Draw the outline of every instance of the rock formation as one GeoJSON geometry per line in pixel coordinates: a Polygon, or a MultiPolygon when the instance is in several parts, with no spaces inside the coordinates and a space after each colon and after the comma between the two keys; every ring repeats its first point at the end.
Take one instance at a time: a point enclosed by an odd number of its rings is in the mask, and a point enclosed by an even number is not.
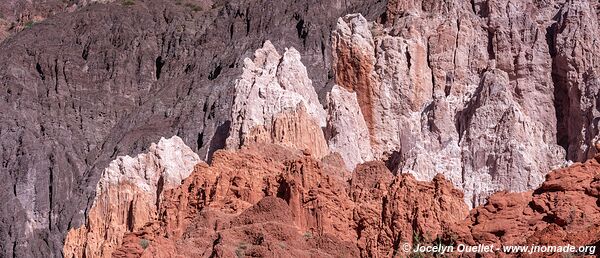
{"type": "Polygon", "coordinates": [[[309,79],[305,67],[300,60],[300,54],[294,48],[286,49],[282,58],[270,41],[266,41],[261,49],[256,50],[253,60],[245,58],[242,75],[235,85],[235,95],[232,110],[232,121],[227,142],[227,146],[234,149],[253,143],[277,143],[288,146],[294,149],[309,149],[316,157],[321,158],[328,154],[327,145],[320,127],[325,125],[325,112],[309,79]]]}
{"type": "Polygon", "coordinates": [[[341,254],[352,257],[375,255],[391,256],[398,241],[412,241],[414,234],[421,234],[434,239],[443,233],[447,227],[462,221],[467,215],[467,207],[460,192],[441,176],[436,177],[433,183],[417,182],[412,175],[404,174],[395,176],[380,162],[373,162],[358,166],[350,181],[346,182],[330,171],[331,167],[310,157],[279,146],[262,144],[249,146],[241,151],[216,151],[212,165],[199,164],[181,186],[165,193],[165,201],[161,204],[160,219],[136,232],[127,234],[121,247],[115,250],[114,257],[209,257],[253,256],[278,257],[288,255],[299,257],[317,256],[336,257],[341,254]],[[414,222],[395,218],[412,218],[414,222]]]}
{"type": "Polygon", "coordinates": [[[162,138],[158,144],[151,144],[148,153],[140,154],[134,158],[127,156],[119,157],[106,168],[97,186],[95,199],[87,217],[87,223],[79,228],[70,230],[66,238],[63,253],[64,257],[111,257],[112,251],[121,245],[123,237],[127,232],[132,232],[141,228],[147,223],[154,221],[158,218],[158,209],[163,201],[163,192],[178,187],[183,179],[187,178],[200,159],[179,137],[175,136],[169,139],[162,138]]]}
{"type": "MultiPolygon", "coordinates": [[[[384,18],[379,22],[369,22],[360,15],[349,15],[339,19],[333,35],[333,66],[335,83],[356,94],[361,111],[368,128],[374,159],[387,160],[391,168],[412,173],[420,180],[431,180],[438,172],[444,174],[458,187],[465,190],[465,201],[471,205],[483,204],[487,196],[498,190],[523,191],[537,187],[547,171],[563,162],[564,153],[557,138],[565,131],[559,131],[554,105],[552,57],[550,42],[540,39],[546,32],[547,25],[528,18],[530,13],[537,13],[536,19],[550,19],[553,6],[527,4],[514,0],[506,5],[489,1],[473,4],[443,1],[436,4],[425,1],[390,1],[384,18]],[[522,31],[511,31],[509,26],[519,26],[522,31]]],[[[589,137],[581,142],[592,141],[589,137]]]]}
{"type": "Polygon", "coordinates": [[[335,84],[327,95],[327,113],[328,111],[327,121],[326,136],[328,140],[329,151],[340,154],[348,170],[352,171],[357,165],[374,159],[371,147],[369,131],[358,103],[356,93],[347,90],[335,84]]]}
{"type": "Polygon", "coordinates": [[[577,161],[582,161],[593,156],[597,152],[592,146],[592,140],[599,132],[598,123],[600,115],[597,100],[600,89],[600,80],[598,76],[600,69],[600,38],[598,3],[591,1],[572,1],[563,5],[555,15],[555,23],[548,27],[547,34],[550,47],[550,53],[553,57],[552,68],[552,77],[556,96],[557,115],[559,119],[557,126],[559,130],[558,141],[567,151],[567,159],[577,161]]]}
{"type": "MultiPolygon", "coordinates": [[[[277,145],[255,144],[236,151],[217,151],[210,166],[201,161],[179,187],[164,191],[155,219],[131,232],[126,232],[122,242],[106,250],[114,257],[279,257],[283,256],[306,257],[316,256],[336,257],[342,254],[349,257],[386,257],[410,255],[402,250],[400,245],[406,243],[412,244],[475,245],[479,244],[512,245],[551,245],[598,246],[600,237],[600,226],[596,223],[600,214],[599,197],[600,157],[549,173],[543,185],[534,191],[519,193],[498,192],[492,195],[487,204],[474,209],[469,213],[461,192],[440,174],[435,176],[432,182],[417,181],[411,174],[392,174],[381,161],[368,162],[357,166],[350,180],[345,181],[333,171],[340,168],[321,162],[300,152],[277,145]]],[[[536,254],[541,257],[555,254],[536,254]]],[[[86,242],[72,242],[81,246],[86,242]]]]}
{"type": "Polygon", "coordinates": [[[488,203],[473,210],[465,223],[470,233],[462,237],[461,241],[468,243],[480,243],[502,245],[551,245],[598,246],[600,238],[600,226],[597,222],[600,215],[600,206],[598,205],[600,172],[600,155],[583,163],[576,163],[569,167],[556,170],[548,174],[544,183],[539,188],[532,192],[516,193],[501,192],[493,195],[489,198],[488,203]]]}
{"type": "MultiPolygon", "coordinates": [[[[280,225],[281,232],[302,232],[286,236],[303,240],[302,229],[329,239],[294,245],[289,252],[271,255],[332,254],[324,245],[341,246],[351,254],[386,256],[411,231],[420,227],[403,223],[417,220],[432,208],[436,219],[462,213],[453,202],[464,190],[464,201],[474,209],[495,191],[528,191],[540,186],[546,173],[558,165],[584,161],[598,153],[591,145],[598,140],[599,38],[598,18],[600,3],[590,0],[495,0],[281,1],[269,3],[246,0],[133,0],[121,1],[99,0],[9,0],[0,2],[0,144],[0,257],[61,257],[67,231],[84,227],[69,237],[67,249],[81,255],[84,242],[100,246],[105,239],[88,232],[94,206],[106,189],[97,187],[106,168],[119,156],[136,156],[164,136],[176,135],[208,164],[221,149],[247,149],[260,144],[277,144],[287,149],[301,168],[282,163],[289,170],[316,169],[321,178],[336,178],[340,183],[322,183],[344,197],[332,197],[325,189],[318,202],[296,203],[285,197],[285,205],[263,189],[251,189],[252,198],[226,205],[239,205],[223,221],[262,210],[290,210],[284,213],[268,212],[280,225]],[[431,196],[429,180],[442,186],[451,181],[456,189],[433,192],[434,202],[426,198],[415,204],[400,182],[431,196]],[[330,201],[353,211],[348,223],[348,214],[335,210],[336,218],[329,225],[319,215],[330,214],[330,201]],[[366,170],[374,170],[378,181],[358,189],[356,179],[366,170]],[[360,224],[361,236],[340,229],[360,224]],[[448,191],[453,201],[437,204],[448,191]],[[404,212],[400,206],[418,209],[404,212]]],[[[492,210],[506,201],[528,213],[545,214],[539,225],[558,235],[575,231],[562,222],[567,217],[555,208],[526,210],[538,198],[534,195],[494,194],[484,209],[492,210]],[[556,224],[563,232],[549,230],[556,224]]],[[[140,202],[138,207],[148,207],[133,224],[125,238],[134,240],[140,232],[163,232],[173,216],[149,215],[164,208],[155,202],[140,202]],[[152,220],[152,228],[137,223],[152,220]]],[[[295,197],[312,199],[315,185],[288,187],[295,197]]],[[[217,254],[236,254],[237,242],[218,242],[217,254]]],[[[433,238],[451,225],[416,230],[433,238]]],[[[458,228],[480,231],[491,241],[502,233],[477,229],[475,224],[458,228]]],[[[278,170],[273,174],[289,176],[270,184],[300,180],[278,170]]],[[[485,241],[481,237],[458,231],[466,241],[485,241]]],[[[126,240],[119,254],[141,244],[126,240]]],[[[227,225],[227,230],[238,240],[240,227],[227,225]]],[[[196,239],[190,229],[178,239],[196,239]]],[[[122,212],[130,208],[118,205],[110,207],[122,212]]],[[[594,197],[578,194],[586,203],[594,197]]],[[[201,223],[211,235],[216,230],[201,223]]],[[[521,230],[526,236],[538,229],[521,230]]]]}
{"type": "MultiPolygon", "coordinates": [[[[45,1],[9,0],[0,2],[0,18],[12,22],[22,14],[24,18],[38,15],[35,8],[45,9],[47,5],[58,3],[55,11],[44,11],[40,21],[21,31],[11,30],[8,37],[0,42],[0,150],[0,211],[0,257],[60,257],[67,230],[83,225],[95,197],[96,186],[104,169],[118,156],[133,156],[146,151],[151,142],[157,142],[161,137],[177,135],[203,159],[209,161],[214,151],[223,148],[231,125],[231,107],[235,83],[242,71],[243,59],[270,39],[276,48],[293,47],[300,53],[316,92],[322,92],[328,79],[331,51],[329,35],[339,16],[358,11],[373,20],[385,10],[385,2],[349,0],[343,4],[333,1],[319,3],[286,1],[272,3],[268,9],[254,1],[213,1],[193,0],[173,1],[149,0],[115,1],[111,3],[92,3],[73,9],[67,8],[78,1],[49,0],[45,1]]],[[[21,19],[18,24],[25,24],[30,20],[21,19]]]]}

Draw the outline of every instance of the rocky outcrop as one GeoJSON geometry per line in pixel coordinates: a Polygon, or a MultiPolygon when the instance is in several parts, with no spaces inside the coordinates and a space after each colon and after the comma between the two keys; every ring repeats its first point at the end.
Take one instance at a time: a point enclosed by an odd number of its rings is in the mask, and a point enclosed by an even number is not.
{"type": "Polygon", "coordinates": [[[96,186],[105,168],[118,156],[134,156],[145,151],[151,142],[157,142],[162,136],[177,135],[203,159],[209,161],[215,150],[224,148],[230,127],[235,80],[240,78],[244,59],[270,39],[275,47],[294,47],[300,53],[313,87],[323,97],[331,62],[330,33],[338,18],[346,13],[359,12],[374,20],[385,8],[385,2],[350,0],[344,2],[328,1],[317,4],[300,1],[284,1],[271,3],[268,8],[254,1],[187,1],[137,0],[95,4],[93,0],[81,1],[47,0],[43,1],[9,0],[0,2],[0,18],[12,23],[23,9],[23,18],[17,22],[24,25],[39,14],[36,10],[55,3],[61,8],[44,11],[40,21],[21,31],[12,30],[8,38],[0,42],[0,145],[0,240],[0,257],[49,257],[60,256],[67,230],[85,225],[85,219],[95,197],[96,186]],[[67,8],[80,1],[90,3],[74,10],[67,8]]]}
{"type": "Polygon", "coordinates": [[[138,231],[127,235],[121,248],[114,253],[116,257],[212,256],[216,257],[245,256],[280,257],[286,255],[297,257],[311,256],[336,257],[341,252],[350,257],[366,256],[374,254],[389,256],[397,249],[396,243],[413,241],[413,234],[423,234],[433,239],[445,232],[447,226],[462,221],[467,214],[467,207],[462,200],[462,194],[454,188],[450,182],[438,176],[433,183],[418,182],[409,174],[394,176],[380,161],[358,166],[349,184],[329,171],[329,167],[310,157],[278,146],[261,144],[249,146],[240,152],[217,151],[210,166],[199,164],[192,174],[180,187],[165,194],[167,199],[162,205],[159,220],[138,231]]]}
{"type": "Polygon", "coordinates": [[[467,212],[467,206],[463,201],[463,193],[456,188],[439,173],[431,182],[418,181],[410,174],[400,174],[395,176],[385,167],[384,163],[376,161],[358,166],[353,175],[350,188],[350,195],[356,206],[353,211],[355,223],[352,227],[357,231],[358,237],[356,242],[361,252],[360,257],[392,257],[398,255],[404,256],[409,254],[402,251],[398,246],[402,243],[416,244],[421,243],[431,243],[435,240],[445,239],[448,233],[461,231],[455,226],[464,219],[467,212]]]}
{"type": "Polygon", "coordinates": [[[600,157],[549,173],[544,183],[534,191],[519,193],[500,192],[492,195],[486,204],[473,209],[469,214],[461,192],[440,174],[435,176],[432,182],[417,181],[411,174],[393,174],[380,160],[358,165],[350,180],[346,181],[334,172],[337,168],[318,161],[303,153],[277,145],[257,144],[247,146],[241,150],[216,152],[212,164],[199,163],[191,174],[180,186],[163,192],[157,215],[150,223],[124,235],[122,244],[116,245],[112,257],[218,257],[245,256],[278,257],[289,255],[296,257],[337,257],[341,252],[350,257],[388,257],[411,254],[403,251],[400,245],[406,243],[456,245],[461,243],[469,245],[571,245],[576,246],[597,245],[600,238],[600,226],[596,223],[600,216],[598,201],[600,197],[600,157]]]}
{"type": "Polygon", "coordinates": [[[241,78],[236,81],[234,102],[231,116],[233,120],[227,141],[228,148],[237,148],[254,143],[276,143],[288,146],[294,149],[309,149],[316,157],[321,158],[328,154],[327,145],[320,127],[325,125],[325,111],[320,103],[304,66],[300,60],[300,54],[294,48],[286,50],[282,58],[270,41],[266,41],[263,47],[255,52],[253,61],[246,57],[241,78]]]}
{"type": "Polygon", "coordinates": [[[462,236],[461,240],[470,243],[478,243],[502,245],[552,245],[597,246],[600,239],[600,226],[597,222],[600,216],[600,206],[598,205],[600,172],[600,157],[596,155],[596,158],[582,163],[577,163],[567,168],[559,169],[548,174],[544,183],[533,192],[517,193],[500,192],[493,195],[489,198],[488,203],[471,211],[470,215],[465,224],[469,231],[468,236],[462,236]]]}
{"type": "MultiPolygon", "coordinates": [[[[486,197],[498,190],[523,191],[537,187],[542,182],[545,172],[564,162],[564,144],[560,139],[566,131],[560,125],[564,123],[581,125],[587,123],[569,122],[563,107],[580,104],[567,104],[553,108],[555,101],[560,102],[563,95],[557,91],[556,72],[555,37],[559,31],[550,29],[559,25],[552,25],[552,13],[565,13],[565,9],[589,10],[593,4],[583,3],[565,3],[560,11],[553,5],[520,1],[500,2],[491,1],[473,2],[388,1],[387,13],[375,22],[369,22],[360,15],[349,15],[339,19],[333,35],[333,56],[334,81],[344,89],[356,93],[357,101],[369,131],[373,158],[387,161],[389,168],[412,173],[420,180],[430,180],[440,171],[458,187],[465,190],[465,201],[471,205],[483,204],[486,197]]],[[[589,125],[566,134],[573,135],[583,131],[586,136],[577,141],[586,149],[594,133],[589,125]]],[[[595,35],[592,30],[598,27],[592,21],[584,35],[595,35]]],[[[588,92],[584,96],[595,96],[592,83],[584,87],[588,92]]],[[[594,43],[586,44],[587,52],[592,53],[594,43]]],[[[593,109],[589,109],[588,121],[594,120],[593,109]]],[[[577,99],[569,103],[594,102],[577,99]]],[[[591,10],[582,13],[593,17],[591,10]]],[[[579,108],[570,112],[582,114],[579,108]]],[[[591,37],[585,42],[594,42],[591,37]]]]}
{"type": "Polygon", "coordinates": [[[87,223],[83,226],[69,231],[66,238],[63,253],[64,257],[112,257],[112,252],[120,246],[126,233],[141,229],[145,224],[158,219],[158,208],[164,200],[163,192],[178,187],[181,183],[191,172],[200,159],[179,137],[174,136],[168,140],[163,138],[156,144],[152,144],[147,153],[141,154],[133,158],[128,156],[120,157],[109,164],[98,183],[96,191],[96,197],[87,217],[87,223]]]}
{"type": "Polygon", "coordinates": [[[340,154],[348,170],[353,171],[358,164],[374,160],[370,140],[369,130],[365,121],[356,97],[356,92],[351,92],[335,84],[327,96],[327,126],[325,132],[329,149],[332,152],[340,154]]]}

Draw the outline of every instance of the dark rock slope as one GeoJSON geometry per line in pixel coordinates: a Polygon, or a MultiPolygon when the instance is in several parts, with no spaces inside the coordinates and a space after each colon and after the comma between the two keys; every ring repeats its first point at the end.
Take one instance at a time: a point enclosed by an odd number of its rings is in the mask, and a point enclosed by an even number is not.
{"type": "MultiPolygon", "coordinates": [[[[329,159],[339,156],[349,170],[367,161],[384,162],[392,173],[412,173],[417,180],[431,180],[439,172],[463,192],[466,203],[473,207],[486,202],[486,197],[499,190],[524,191],[538,188],[547,172],[568,160],[582,161],[597,154],[593,144],[598,142],[600,48],[599,7],[598,0],[390,0],[270,1],[248,0],[9,0],[0,2],[0,204],[0,257],[37,257],[60,256],[67,230],[81,227],[90,211],[101,172],[119,155],[137,155],[163,137],[179,136],[200,158],[210,163],[215,151],[231,145],[242,146],[237,137],[290,145],[323,147],[304,151],[329,159]],[[301,99],[310,100],[308,107],[296,106],[301,99]],[[305,123],[311,115],[315,123],[305,123]]],[[[157,196],[163,186],[156,181],[157,196]]]]}
{"type": "MultiPolygon", "coordinates": [[[[232,83],[239,73],[240,61],[269,38],[277,48],[293,46],[300,51],[316,86],[323,88],[328,77],[330,49],[329,35],[338,17],[347,13],[360,12],[373,20],[385,10],[385,3],[374,1],[216,1],[145,1],[133,0],[104,4],[94,3],[45,19],[7,37],[0,45],[0,128],[1,135],[0,152],[2,179],[0,183],[0,253],[4,257],[38,257],[61,256],[62,245],[67,229],[81,224],[92,199],[100,172],[117,155],[138,153],[164,135],[178,135],[203,158],[209,157],[213,151],[223,146],[228,130],[232,83]]],[[[1,3],[10,10],[12,1],[1,3]]]]}

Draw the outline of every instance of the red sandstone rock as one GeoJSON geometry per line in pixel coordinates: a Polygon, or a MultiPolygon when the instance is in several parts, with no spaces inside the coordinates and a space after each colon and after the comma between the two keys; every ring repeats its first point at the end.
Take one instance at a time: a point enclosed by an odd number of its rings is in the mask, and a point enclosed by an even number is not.
{"type": "MultiPolygon", "coordinates": [[[[199,163],[192,173],[179,187],[163,192],[157,218],[138,230],[125,234],[121,245],[112,250],[113,257],[335,257],[386,257],[410,255],[399,248],[402,243],[423,244],[442,243],[446,244],[543,245],[597,245],[600,238],[600,209],[597,204],[600,193],[600,163],[595,159],[549,173],[544,184],[533,192],[517,193],[499,192],[491,196],[486,204],[473,209],[469,214],[461,192],[440,174],[431,182],[419,182],[410,174],[394,174],[388,170],[383,162],[375,161],[359,165],[348,180],[334,154],[321,162],[301,151],[295,151],[276,145],[250,145],[239,151],[216,151],[212,164],[199,163]]],[[[545,253],[519,256],[534,257],[551,256],[558,257],[563,254],[545,253]]],[[[85,245],[84,241],[71,241],[75,244],[85,245]]]]}
{"type": "Polygon", "coordinates": [[[210,166],[199,164],[189,178],[178,188],[165,193],[158,220],[139,231],[125,235],[123,245],[112,254],[116,257],[206,257],[213,255],[217,257],[250,256],[273,257],[297,257],[378,256],[385,257],[394,254],[398,242],[412,242],[415,234],[421,234],[431,241],[443,235],[451,225],[459,224],[467,215],[467,208],[461,192],[453,188],[450,182],[438,175],[433,183],[417,182],[412,175],[393,175],[382,162],[373,162],[358,166],[350,181],[344,181],[342,176],[328,171],[341,168],[317,161],[310,157],[275,145],[251,146],[237,152],[217,151],[210,166]]]}
{"type": "Polygon", "coordinates": [[[469,218],[466,223],[470,231],[467,235],[461,236],[461,241],[473,244],[480,243],[503,245],[564,245],[568,244],[576,246],[591,245],[597,245],[600,238],[600,208],[598,204],[600,173],[600,163],[595,158],[584,163],[577,163],[569,167],[554,171],[547,175],[546,180],[535,192],[515,193],[500,192],[493,195],[489,198],[488,203],[471,211],[469,218]]]}

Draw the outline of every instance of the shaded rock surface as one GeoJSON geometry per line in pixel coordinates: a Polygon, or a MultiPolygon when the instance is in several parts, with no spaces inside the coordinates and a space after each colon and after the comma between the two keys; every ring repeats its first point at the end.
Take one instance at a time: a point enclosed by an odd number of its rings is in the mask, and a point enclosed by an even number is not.
{"type": "MultiPolygon", "coordinates": [[[[325,86],[330,60],[329,34],[338,17],[348,13],[361,12],[374,19],[385,9],[385,3],[374,1],[286,1],[280,2],[234,1],[180,1],[134,0],[131,5],[119,0],[109,4],[93,3],[69,12],[55,12],[56,16],[42,15],[44,19],[19,32],[14,32],[0,43],[0,81],[0,152],[2,180],[0,184],[0,254],[4,257],[60,257],[67,230],[81,226],[95,198],[96,185],[104,169],[119,155],[137,155],[164,136],[177,135],[204,160],[209,160],[214,150],[224,147],[231,122],[231,106],[234,86],[241,73],[244,59],[270,39],[281,54],[284,46],[296,48],[306,64],[308,74],[318,93],[325,86]]],[[[2,10],[17,10],[11,4],[17,1],[1,1],[2,10]]],[[[20,1],[30,6],[42,6],[53,1],[20,1]]]]}
{"type": "MultiPolygon", "coordinates": [[[[0,172],[5,180],[0,181],[0,253],[4,256],[34,257],[61,256],[66,231],[84,225],[96,197],[97,185],[105,168],[120,155],[136,156],[162,136],[177,135],[204,160],[209,161],[218,149],[239,147],[254,142],[278,143],[313,156],[317,162],[334,164],[326,172],[352,178],[344,168],[382,170],[384,165],[395,176],[407,171],[419,180],[434,180],[439,172],[465,193],[464,200],[473,208],[497,190],[524,191],[537,188],[546,172],[567,160],[583,161],[597,152],[590,145],[598,139],[598,24],[599,2],[590,0],[556,1],[513,0],[437,1],[427,0],[349,1],[169,1],[147,0],[123,1],[6,1],[0,5],[0,88],[0,172]],[[300,95],[303,103],[272,101],[274,96],[289,97],[289,91],[300,95]],[[236,97],[244,91],[258,93],[247,99],[236,97]],[[259,94],[276,89],[286,94],[259,94]]],[[[383,220],[364,224],[365,229],[384,233],[361,235],[353,250],[363,255],[392,251],[404,226],[383,220]]],[[[390,190],[380,201],[393,203],[391,197],[411,202],[390,190]]],[[[306,229],[311,222],[296,221],[289,228],[306,229]]],[[[247,204],[248,208],[268,194],[259,195],[247,204]]],[[[303,245],[298,250],[313,250],[314,245],[303,245]]],[[[379,214],[377,209],[356,214],[379,214]]],[[[358,206],[364,199],[351,199],[358,206]]],[[[374,193],[375,204],[381,194],[374,193]]]]}

